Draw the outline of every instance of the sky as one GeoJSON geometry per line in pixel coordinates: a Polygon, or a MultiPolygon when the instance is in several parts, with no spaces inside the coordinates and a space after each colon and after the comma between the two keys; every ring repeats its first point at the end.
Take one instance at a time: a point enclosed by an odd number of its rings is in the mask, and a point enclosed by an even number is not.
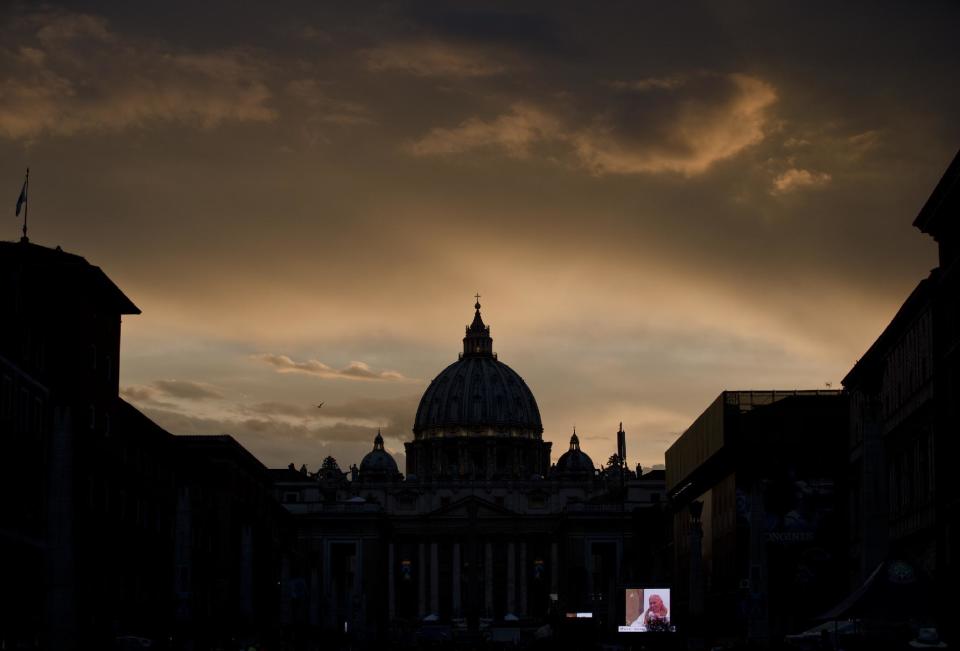
{"type": "Polygon", "coordinates": [[[835,388],[936,261],[935,244],[910,224],[960,145],[959,5],[946,2],[512,2],[171,2],[12,3],[0,10],[0,178],[5,179],[11,210],[0,239],[17,240],[21,223],[12,215],[25,167],[30,167],[30,241],[80,254],[105,271],[143,311],[123,320],[121,395],[173,434],[230,433],[270,467],[305,464],[313,471],[329,453],[345,468],[370,450],[378,426],[401,466],[420,395],[432,378],[456,358],[478,292],[498,355],[532,387],[556,459],[576,426],[583,448],[599,466],[616,450],[615,433],[623,422],[630,466],[662,464],[664,451],[723,389],[835,388]]]}

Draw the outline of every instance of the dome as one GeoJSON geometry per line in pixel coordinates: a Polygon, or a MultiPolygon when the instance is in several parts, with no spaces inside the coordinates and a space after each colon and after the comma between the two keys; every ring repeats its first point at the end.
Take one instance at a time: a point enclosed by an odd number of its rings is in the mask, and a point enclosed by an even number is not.
{"type": "Polygon", "coordinates": [[[594,473],[594,465],[590,457],[585,453],[580,450],[579,440],[574,429],[574,432],[570,440],[570,447],[568,451],[561,455],[556,464],[556,473],[569,474],[576,473],[580,474],[587,473],[591,475],[594,473]]]}
{"type": "Polygon", "coordinates": [[[431,383],[423,395],[417,411],[413,430],[416,439],[449,436],[481,435],[485,434],[540,439],[543,429],[540,414],[533,394],[521,377],[493,353],[489,326],[484,325],[480,313],[480,304],[476,303],[474,321],[466,329],[463,352],[458,360],[443,370],[431,383]]]}
{"type": "Polygon", "coordinates": [[[399,474],[397,463],[393,458],[384,448],[384,444],[382,436],[379,430],[374,440],[374,445],[373,450],[365,455],[360,464],[359,471],[361,480],[367,479],[378,478],[392,479],[399,474]]]}

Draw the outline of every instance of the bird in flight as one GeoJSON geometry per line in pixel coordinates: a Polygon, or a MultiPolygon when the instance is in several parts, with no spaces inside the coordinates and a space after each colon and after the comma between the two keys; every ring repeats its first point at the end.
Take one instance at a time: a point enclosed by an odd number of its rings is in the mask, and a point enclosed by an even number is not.
{"type": "Polygon", "coordinates": [[[322,408],[325,403],[323,402],[319,402],[321,403],[317,405],[317,408],[322,408]]]}

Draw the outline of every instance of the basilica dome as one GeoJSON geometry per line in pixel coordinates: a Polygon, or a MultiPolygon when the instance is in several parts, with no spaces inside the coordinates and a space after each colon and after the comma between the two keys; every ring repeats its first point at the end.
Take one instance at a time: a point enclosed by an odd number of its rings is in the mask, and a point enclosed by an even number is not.
{"type": "Polygon", "coordinates": [[[507,365],[498,360],[493,350],[489,327],[483,323],[478,301],[473,321],[466,329],[463,352],[458,360],[443,370],[431,383],[423,395],[418,408],[413,429],[416,439],[439,437],[487,435],[540,439],[543,431],[542,423],[534,395],[520,376],[507,365]]]}

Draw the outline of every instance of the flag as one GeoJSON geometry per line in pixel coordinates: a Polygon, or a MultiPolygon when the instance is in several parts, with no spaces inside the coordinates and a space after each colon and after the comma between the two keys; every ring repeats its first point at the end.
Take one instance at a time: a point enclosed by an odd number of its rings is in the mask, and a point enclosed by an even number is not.
{"type": "Polygon", "coordinates": [[[16,206],[16,211],[15,216],[19,216],[23,205],[27,199],[27,180],[25,180],[20,194],[16,206]]]}

